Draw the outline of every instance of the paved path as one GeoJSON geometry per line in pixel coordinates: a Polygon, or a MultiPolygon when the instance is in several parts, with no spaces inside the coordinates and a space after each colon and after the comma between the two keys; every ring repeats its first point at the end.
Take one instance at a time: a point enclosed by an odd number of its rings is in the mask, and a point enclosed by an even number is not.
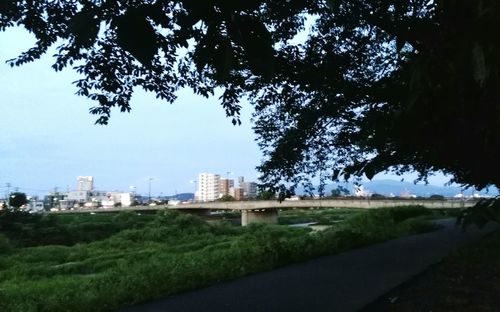
{"type": "Polygon", "coordinates": [[[489,227],[481,231],[472,227],[464,233],[454,227],[454,220],[443,220],[444,228],[435,232],[401,238],[336,255],[323,257],[303,263],[292,265],[272,271],[258,274],[203,289],[174,296],[132,307],[124,308],[122,312],[167,311],[171,312],[218,311],[258,312],[263,311],[308,311],[356,311],[416,275],[424,271],[429,265],[438,262],[454,248],[466,242],[480,237],[495,227],[489,227]]]}

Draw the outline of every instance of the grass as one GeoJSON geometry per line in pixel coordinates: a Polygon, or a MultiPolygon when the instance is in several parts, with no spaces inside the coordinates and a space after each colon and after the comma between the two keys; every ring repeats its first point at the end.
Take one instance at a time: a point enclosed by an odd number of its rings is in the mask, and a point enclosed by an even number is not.
{"type": "Polygon", "coordinates": [[[429,215],[429,211],[420,207],[403,207],[386,209],[346,211],[340,210],[311,211],[312,219],[322,218],[335,225],[322,232],[313,232],[309,229],[277,225],[252,224],[246,227],[235,226],[225,222],[207,222],[194,216],[170,211],[161,211],[155,215],[138,215],[131,213],[122,213],[115,215],[48,215],[4,214],[0,216],[0,311],[105,311],[147,300],[198,288],[296,262],[350,249],[399,236],[428,231],[436,228],[424,218],[429,215]]]}

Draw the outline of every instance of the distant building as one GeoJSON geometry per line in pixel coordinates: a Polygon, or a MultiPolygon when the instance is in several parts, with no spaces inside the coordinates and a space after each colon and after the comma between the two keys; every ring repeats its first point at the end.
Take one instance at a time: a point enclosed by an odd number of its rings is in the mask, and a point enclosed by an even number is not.
{"type": "Polygon", "coordinates": [[[64,202],[67,198],[67,194],[63,193],[55,192],[51,193],[50,193],[44,197],[44,202],[43,200],[45,210],[48,210],[52,208],[57,208],[57,209],[61,208],[61,202],[65,203],[64,202]]]}
{"type": "Polygon", "coordinates": [[[134,196],[132,193],[114,192],[107,192],[106,195],[107,199],[102,202],[103,207],[106,206],[111,206],[107,208],[110,208],[119,205],[123,207],[127,207],[131,206],[134,202],[134,196]]]}
{"type": "Polygon", "coordinates": [[[93,183],[93,177],[91,176],[78,176],[77,179],[77,191],[93,191],[94,186],[93,183]]]}
{"type": "Polygon", "coordinates": [[[413,194],[412,195],[408,189],[405,189],[404,191],[400,193],[400,197],[403,198],[416,198],[417,196],[413,194]]]}
{"type": "Polygon", "coordinates": [[[76,191],[72,191],[68,192],[67,200],[76,202],[77,203],[84,203],[89,201],[91,196],[91,192],[90,191],[78,190],[76,191]]]}
{"type": "Polygon", "coordinates": [[[43,201],[40,201],[36,198],[31,198],[28,204],[27,210],[31,212],[40,212],[44,211],[44,205],[43,201]]]}
{"type": "Polygon", "coordinates": [[[204,202],[217,200],[220,196],[220,192],[221,180],[220,175],[212,173],[200,173],[198,177],[198,184],[197,199],[204,202]]]}
{"type": "Polygon", "coordinates": [[[233,188],[233,190],[234,198],[238,201],[240,201],[244,199],[244,192],[243,188],[233,188]]]}
{"type": "Polygon", "coordinates": [[[230,194],[229,190],[234,187],[234,180],[230,179],[220,179],[220,186],[219,191],[221,196],[230,194]]]}
{"type": "Polygon", "coordinates": [[[243,190],[243,194],[244,198],[255,198],[257,195],[257,184],[254,182],[246,182],[242,181],[239,183],[239,187],[243,190]]]}

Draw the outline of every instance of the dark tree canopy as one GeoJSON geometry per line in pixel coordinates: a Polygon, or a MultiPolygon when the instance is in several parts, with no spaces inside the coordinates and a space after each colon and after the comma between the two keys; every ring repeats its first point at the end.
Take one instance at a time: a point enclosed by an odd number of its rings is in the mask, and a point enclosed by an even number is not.
{"type": "Polygon", "coordinates": [[[14,208],[17,209],[18,209],[22,206],[28,203],[28,200],[26,194],[21,192],[13,192],[15,193],[11,193],[9,199],[9,205],[14,208]]]}
{"type": "Polygon", "coordinates": [[[71,65],[84,77],[75,83],[80,94],[98,102],[90,112],[99,116],[97,123],[107,124],[113,106],[122,111],[130,111],[129,102],[135,87],[141,87],[170,102],[174,101],[176,89],[187,87],[204,96],[213,95],[216,88],[222,89],[221,103],[234,123],[239,123],[240,100],[247,97],[255,108],[255,130],[265,158],[259,169],[264,184],[281,190],[302,183],[308,184],[314,176],[325,182],[330,179],[366,175],[369,179],[377,172],[391,170],[396,172],[417,171],[424,180],[429,173],[440,171],[453,176],[455,182],[480,188],[490,185],[500,186],[500,139],[500,37],[494,33],[500,28],[500,3],[496,0],[332,0],[244,1],[222,0],[157,0],[141,1],[129,0],[21,1],[3,0],[0,4],[0,30],[17,25],[23,26],[37,37],[37,45],[9,63],[14,67],[39,58],[51,46],[58,43],[54,66],[55,71],[71,65]],[[312,31],[302,33],[307,18],[312,25],[312,31]],[[305,40],[292,40],[300,31],[305,40]]]}

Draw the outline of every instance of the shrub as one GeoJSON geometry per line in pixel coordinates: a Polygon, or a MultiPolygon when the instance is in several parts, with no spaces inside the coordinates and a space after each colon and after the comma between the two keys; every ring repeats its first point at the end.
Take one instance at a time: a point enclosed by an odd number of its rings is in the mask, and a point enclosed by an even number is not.
{"type": "Polygon", "coordinates": [[[137,224],[138,221],[137,214],[133,212],[129,212],[123,211],[115,215],[111,220],[111,221],[116,228],[121,229],[126,229],[133,228],[135,224],[137,224]]]}
{"type": "Polygon", "coordinates": [[[12,249],[12,247],[9,239],[4,235],[0,233],[0,254],[2,254],[10,252],[12,249]]]}
{"type": "Polygon", "coordinates": [[[210,227],[207,222],[196,216],[188,213],[183,213],[175,211],[169,210],[159,210],[152,224],[153,226],[158,227],[165,227],[169,228],[169,232],[173,235],[183,235],[190,234],[201,233],[209,231],[210,227]]]}
{"type": "Polygon", "coordinates": [[[326,231],[327,240],[334,240],[326,243],[342,249],[347,247],[352,248],[396,237],[403,235],[407,235],[429,231],[437,228],[423,220],[414,219],[412,218],[430,214],[432,211],[420,206],[409,206],[407,207],[381,208],[368,211],[366,213],[356,214],[348,218],[337,228],[333,228],[326,231]],[[340,236],[340,238],[335,237],[340,236]]]}
{"type": "Polygon", "coordinates": [[[445,197],[442,195],[436,194],[434,194],[429,197],[429,198],[433,200],[445,200],[445,197]]]}
{"type": "Polygon", "coordinates": [[[432,212],[428,209],[422,206],[403,206],[405,207],[401,207],[387,208],[386,210],[394,221],[395,223],[401,222],[407,219],[417,217],[419,216],[430,215],[432,212]]]}

